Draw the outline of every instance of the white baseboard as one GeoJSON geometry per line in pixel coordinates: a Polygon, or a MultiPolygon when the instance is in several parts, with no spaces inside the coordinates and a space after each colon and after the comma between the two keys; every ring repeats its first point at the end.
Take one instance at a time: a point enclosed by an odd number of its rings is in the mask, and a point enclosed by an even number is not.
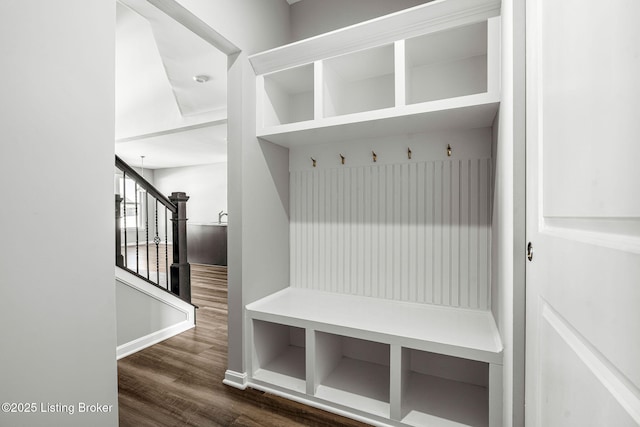
{"type": "Polygon", "coordinates": [[[225,371],[225,377],[223,381],[223,384],[242,390],[245,390],[247,386],[247,373],[241,373],[229,370],[225,371]]]}
{"type": "Polygon", "coordinates": [[[145,348],[158,343],[190,329],[196,325],[192,321],[186,320],[185,321],[134,340],[117,347],[116,352],[117,360],[139,351],[145,348]]]}
{"type": "Polygon", "coordinates": [[[130,287],[184,314],[185,320],[123,344],[116,347],[116,356],[117,360],[181,333],[187,331],[195,326],[195,307],[174,295],[167,292],[131,274],[123,269],[116,267],[115,270],[116,281],[122,284],[130,287]]]}

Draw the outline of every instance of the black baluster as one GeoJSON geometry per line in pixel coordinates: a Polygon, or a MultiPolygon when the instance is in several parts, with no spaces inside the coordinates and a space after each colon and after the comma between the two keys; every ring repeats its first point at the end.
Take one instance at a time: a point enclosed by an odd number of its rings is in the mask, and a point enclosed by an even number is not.
{"type": "Polygon", "coordinates": [[[115,260],[116,266],[120,267],[124,266],[122,251],[121,220],[121,206],[123,198],[119,194],[115,194],[115,260]]]}
{"type": "Polygon", "coordinates": [[[149,232],[148,209],[148,192],[145,191],[145,234],[146,256],[146,261],[147,279],[150,280],[150,272],[149,249],[149,232]]]}
{"type": "Polygon", "coordinates": [[[165,278],[166,284],[166,289],[169,290],[169,273],[168,252],[168,210],[166,206],[165,207],[165,261],[165,266],[166,280],[165,278]]]}
{"type": "Polygon", "coordinates": [[[155,234],[154,241],[156,249],[156,261],[157,283],[158,287],[160,284],[160,280],[159,257],[159,244],[161,240],[160,239],[158,233],[158,201],[159,200],[155,199],[155,234]]]}
{"type": "Polygon", "coordinates": [[[135,194],[135,224],[136,234],[135,232],[136,238],[136,273],[140,274],[139,273],[139,239],[138,216],[138,185],[136,181],[134,186],[135,194]]]}
{"type": "Polygon", "coordinates": [[[126,172],[123,171],[123,197],[124,201],[123,205],[124,219],[124,253],[125,267],[128,267],[127,240],[127,216],[126,205],[127,201],[126,194],[126,172]]]}

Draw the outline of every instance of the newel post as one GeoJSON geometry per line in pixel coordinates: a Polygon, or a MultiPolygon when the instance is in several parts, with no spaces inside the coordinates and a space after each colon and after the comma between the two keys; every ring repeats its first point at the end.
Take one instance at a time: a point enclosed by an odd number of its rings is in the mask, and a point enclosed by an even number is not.
{"type": "Polygon", "coordinates": [[[122,254],[121,229],[121,222],[122,216],[121,207],[121,203],[123,199],[119,194],[115,194],[115,262],[116,266],[120,267],[124,267],[124,258],[122,254]]]}
{"type": "Polygon", "coordinates": [[[189,198],[184,192],[175,192],[170,195],[169,199],[177,208],[177,212],[172,213],[173,258],[173,262],[170,268],[171,284],[171,291],[182,299],[190,303],[191,301],[190,278],[190,266],[187,260],[187,228],[186,203],[189,198]]]}

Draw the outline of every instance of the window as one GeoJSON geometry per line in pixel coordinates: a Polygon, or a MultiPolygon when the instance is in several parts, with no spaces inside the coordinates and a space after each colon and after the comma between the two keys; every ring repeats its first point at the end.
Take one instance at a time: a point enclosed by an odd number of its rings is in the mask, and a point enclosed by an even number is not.
{"type": "Polygon", "coordinates": [[[145,205],[143,204],[145,192],[141,187],[137,186],[135,181],[129,178],[119,177],[118,183],[119,185],[119,193],[123,200],[121,204],[122,213],[121,224],[121,229],[128,228],[144,227],[145,205]]]}

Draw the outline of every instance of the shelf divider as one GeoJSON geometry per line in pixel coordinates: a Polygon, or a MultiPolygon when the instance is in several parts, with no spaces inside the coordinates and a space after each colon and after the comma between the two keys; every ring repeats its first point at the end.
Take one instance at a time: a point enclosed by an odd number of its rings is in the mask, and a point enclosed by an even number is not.
{"type": "Polygon", "coordinates": [[[405,40],[399,40],[394,43],[394,54],[395,76],[395,106],[397,107],[406,105],[406,77],[405,40]]]}
{"type": "Polygon", "coordinates": [[[487,93],[499,94],[500,90],[501,72],[501,59],[500,55],[501,37],[501,24],[500,17],[494,17],[487,20],[487,68],[487,93]]]}
{"type": "Polygon", "coordinates": [[[391,371],[390,386],[390,416],[391,420],[402,421],[402,398],[407,384],[407,380],[409,372],[407,360],[408,353],[399,345],[395,344],[390,347],[390,367],[391,371]]]}
{"type": "Polygon", "coordinates": [[[503,378],[503,366],[491,363],[489,367],[489,426],[499,426],[503,425],[503,378]]]}
{"type": "Polygon", "coordinates": [[[306,349],[306,354],[305,358],[306,364],[306,395],[314,395],[317,386],[316,367],[317,360],[316,355],[316,334],[315,330],[307,328],[306,331],[306,339],[305,343],[306,349]]]}
{"type": "Polygon", "coordinates": [[[256,128],[258,133],[266,127],[265,120],[265,88],[264,75],[257,75],[256,78],[256,128]]]}
{"type": "Polygon", "coordinates": [[[324,116],[323,108],[324,102],[324,93],[323,89],[324,75],[324,65],[323,61],[319,60],[314,62],[314,120],[321,120],[324,116]]]}

